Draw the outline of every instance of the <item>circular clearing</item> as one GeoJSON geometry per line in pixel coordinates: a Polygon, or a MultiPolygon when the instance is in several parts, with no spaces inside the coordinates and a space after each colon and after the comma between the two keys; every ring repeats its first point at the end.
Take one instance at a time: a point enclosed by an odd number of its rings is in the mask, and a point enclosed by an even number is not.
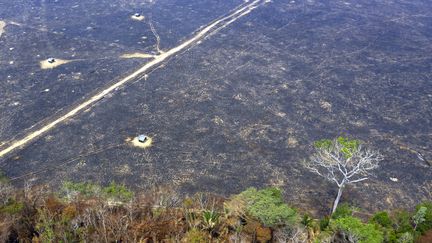
{"type": "Polygon", "coordinates": [[[144,142],[140,142],[138,135],[137,137],[133,138],[132,140],[128,139],[130,141],[133,146],[145,149],[146,148],[151,147],[152,143],[152,138],[147,136],[146,135],[146,140],[144,142]]]}
{"type": "Polygon", "coordinates": [[[61,65],[66,64],[70,62],[72,62],[72,60],[67,60],[51,58],[48,58],[48,59],[40,61],[40,65],[41,69],[51,69],[61,65]]]}
{"type": "Polygon", "coordinates": [[[134,20],[141,21],[143,21],[145,18],[146,17],[140,14],[137,13],[133,15],[130,17],[134,20]]]}

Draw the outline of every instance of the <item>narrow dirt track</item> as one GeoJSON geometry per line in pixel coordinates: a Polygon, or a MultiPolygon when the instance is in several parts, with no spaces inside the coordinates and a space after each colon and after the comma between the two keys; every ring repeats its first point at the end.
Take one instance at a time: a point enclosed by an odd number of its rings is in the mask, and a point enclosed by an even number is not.
{"type": "Polygon", "coordinates": [[[248,14],[266,1],[260,0],[255,0],[244,5],[229,14],[214,21],[200,30],[190,38],[179,45],[167,51],[154,56],[155,58],[131,74],[99,92],[98,93],[72,108],[65,114],[59,117],[55,117],[53,118],[43,126],[34,130],[29,132],[21,138],[5,145],[0,151],[0,158],[19,148],[22,148],[30,142],[44,134],[66,120],[74,116],[78,113],[89,108],[98,101],[125,84],[144,74],[151,69],[159,65],[169,58],[184,51],[193,46],[197,42],[226,27],[240,18],[248,14]]]}

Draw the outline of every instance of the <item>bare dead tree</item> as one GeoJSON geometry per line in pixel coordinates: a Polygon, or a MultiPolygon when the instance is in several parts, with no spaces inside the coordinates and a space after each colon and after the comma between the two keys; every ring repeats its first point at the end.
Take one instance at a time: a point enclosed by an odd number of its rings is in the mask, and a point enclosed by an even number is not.
{"type": "Polygon", "coordinates": [[[368,179],[370,172],[378,167],[381,160],[382,162],[383,156],[378,152],[364,147],[360,141],[356,140],[340,137],[333,140],[320,140],[315,143],[315,152],[308,161],[304,162],[307,168],[314,173],[336,184],[338,188],[338,192],[332,208],[332,213],[334,213],[337,207],[343,191],[346,185],[363,181],[368,179]]]}
{"type": "Polygon", "coordinates": [[[14,188],[7,182],[0,180],[0,206],[3,206],[7,204],[12,196],[14,192],[14,188]]]}
{"type": "Polygon", "coordinates": [[[273,234],[274,242],[281,243],[306,243],[311,241],[309,239],[308,241],[307,231],[308,230],[303,227],[299,226],[296,226],[292,228],[291,227],[279,228],[275,230],[273,234]]]}

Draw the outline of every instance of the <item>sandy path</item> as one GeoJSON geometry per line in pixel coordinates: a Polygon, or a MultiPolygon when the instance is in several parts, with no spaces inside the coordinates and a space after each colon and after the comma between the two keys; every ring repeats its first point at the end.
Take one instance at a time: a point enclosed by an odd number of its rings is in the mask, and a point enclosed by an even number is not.
{"type": "Polygon", "coordinates": [[[5,31],[4,29],[6,25],[6,22],[2,21],[0,21],[0,38],[5,31]]]}
{"type": "Polygon", "coordinates": [[[149,54],[144,53],[140,53],[136,52],[138,53],[124,54],[119,57],[122,58],[127,59],[136,58],[153,58],[157,56],[149,54]]]}
{"type": "Polygon", "coordinates": [[[218,19],[199,31],[189,39],[177,46],[167,51],[155,56],[154,59],[149,62],[131,74],[117,82],[81,103],[62,116],[57,118],[38,129],[29,133],[22,138],[11,143],[0,151],[0,157],[2,157],[16,149],[24,146],[36,138],[44,134],[66,120],[74,116],[78,113],[89,108],[92,105],[107,95],[126,83],[143,74],[150,69],[160,64],[169,58],[187,49],[197,42],[232,23],[243,16],[247,15],[247,14],[264,2],[261,0],[255,0],[245,5],[226,16],[218,19]]]}
{"type": "Polygon", "coordinates": [[[156,39],[156,47],[159,54],[162,53],[164,52],[160,49],[160,36],[158,35],[156,30],[153,24],[152,23],[151,21],[149,24],[152,32],[156,39]]]}

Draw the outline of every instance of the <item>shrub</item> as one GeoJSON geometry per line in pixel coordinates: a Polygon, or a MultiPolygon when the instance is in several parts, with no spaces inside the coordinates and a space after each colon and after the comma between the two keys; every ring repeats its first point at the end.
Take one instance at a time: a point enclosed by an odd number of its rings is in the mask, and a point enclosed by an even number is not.
{"type": "Polygon", "coordinates": [[[13,200],[12,196],[14,193],[14,189],[12,185],[11,185],[8,177],[0,170],[0,207],[5,206],[9,203],[10,200],[13,200]]]}
{"type": "Polygon", "coordinates": [[[413,216],[414,230],[416,230],[417,226],[422,223],[426,220],[425,217],[427,212],[427,208],[423,206],[421,206],[416,212],[413,216]]]}
{"type": "Polygon", "coordinates": [[[207,237],[207,235],[203,232],[202,232],[195,228],[193,228],[187,232],[184,237],[182,241],[184,242],[193,243],[203,243],[208,242],[207,237]]]}
{"type": "Polygon", "coordinates": [[[75,205],[69,205],[65,207],[62,212],[62,218],[67,221],[71,220],[78,215],[78,211],[75,205]]]}
{"type": "Polygon", "coordinates": [[[314,220],[310,215],[306,214],[304,215],[303,216],[300,222],[303,226],[308,227],[312,227],[314,224],[313,225],[314,221],[314,220]]]}
{"type": "Polygon", "coordinates": [[[371,223],[374,223],[383,227],[388,228],[392,227],[393,225],[393,223],[388,213],[384,211],[382,211],[374,214],[370,220],[371,223]]]}
{"type": "Polygon", "coordinates": [[[330,222],[330,217],[328,216],[326,216],[319,221],[320,230],[323,231],[327,230],[328,226],[329,228],[330,222]]]}
{"type": "Polygon", "coordinates": [[[406,232],[412,232],[414,231],[411,223],[411,214],[405,210],[400,210],[396,212],[394,216],[395,232],[399,235],[406,232]]]}
{"type": "Polygon", "coordinates": [[[349,217],[339,218],[331,222],[331,227],[337,232],[339,232],[351,239],[353,239],[357,242],[362,243],[380,243],[384,241],[383,233],[379,230],[378,230],[374,224],[366,224],[361,222],[360,219],[351,216],[349,217]]]}
{"type": "Polygon", "coordinates": [[[9,183],[9,178],[6,176],[4,172],[0,170],[0,183],[9,183]]]}
{"type": "Polygon", "coordinates": [[[20,202],[16,202],[15,200],[10,200],[7,204],[1,207],[0,208],[0,212],[3,213],[11,214],[11,215],[20,213],[22,210],[24,206],[24,204],[20,202]]]}
{"type": "Polygon", "coordinates": [[[379,229],[383,232],[384,238],[384,242],[397,242],[397,236],[393,228],[386,228],[382,227],[379,229]]]}
{"type": "Polygon", "coordinates": [[[43,242],[55,242],[56,236],[56,232],[57,232],[55,228],[56,223],[55,218],[51,216],[47,210],[41,209],[40,209],[38,213],[38,222],[36,222],[35,229],[38,233],[38,238],[37,236],[38,241],[43,242]]]}
{"type": "Polygon", "coordinates": [[[417,213],[419,212],[421,208],[426,208],[422,210],[424,210],[423,221],[418,223],[416,228],[419,232],[423,234],[429,230],[432,229],[432,202],[426,202],[418,205],[416,208],[417,213]]]}
{"type": "Polygon", "coordinates": [[[111,182],[109,186],[103,188],[102,191],[105,197],[124,202],[129,201],[133,198],[134,195],[133,192],[128,189],[127,189],[125,185],[121,185],[114,182],[111,182]]]}
{"type": "Polygon", "coordinates": [[[290,225],[297,221],[297,214],[295,210],[291,208],[283,202],[282,194],[280,190],[276,188],[270,188],[259,190],[254,188],[250,188],[243,192],[238,195],[246,204],[246,213],[251,216],[261,221],[264,225],[268,227],[272,227],[282,225],[290,225]]]}
{"type": "Polygon", "coordinates": [[[211,230],[215,227],[218,222],[219,216],[220,215],[216,212],[212,210],[205,210],[202,212],[202,216],[204,225],[204,229],[211,230]]]}
{"type": "Polygon", "coordinates": [[[412,234],[410,232],[406,232],[402,234],[397,241],[399,243],[412,243],[414,242],[414,238],[412,234]]]}
{"type": "Polygon", "coordinates": [[[78,182],[64,181],[61,189],[61,193],[68,199],[72,199],[78,196],[78,195],[84,197],[91,197],[98,196],[100,192],[100,186],[97,185],[89,182],[78,182]]]}
{"type": "Polygon", "coordinates": [[[94,197],[102,197],[123,202],[130,201],[134,196],[133,192],[126,188],[126,186],[112,182],[107,186],[102,188],[98,185],[90,182],[78,182],[64,181],[62,187],[61,192],[67,199],[72,199],[78,196],[81,196],[85,198],[94,197]]]}
{"type": "Polygon", "coordinates": [[[384,238],[385,242],[396,242],[396,234],[393,228],[393,224],[394,224],[388,213],[384,211],[382,211],[374,214],[370,220],[369,219],[370,223],[376,224],[384,234],[384,238]]]}
{"type": "Polygon", "coordinates": [[[332,214],[332,218],[335,219],[347,217],[352,216],[353,212],[353,207],[352,207],[347,203],[343,203],[337,207],[336,211],[332,214]]]}

